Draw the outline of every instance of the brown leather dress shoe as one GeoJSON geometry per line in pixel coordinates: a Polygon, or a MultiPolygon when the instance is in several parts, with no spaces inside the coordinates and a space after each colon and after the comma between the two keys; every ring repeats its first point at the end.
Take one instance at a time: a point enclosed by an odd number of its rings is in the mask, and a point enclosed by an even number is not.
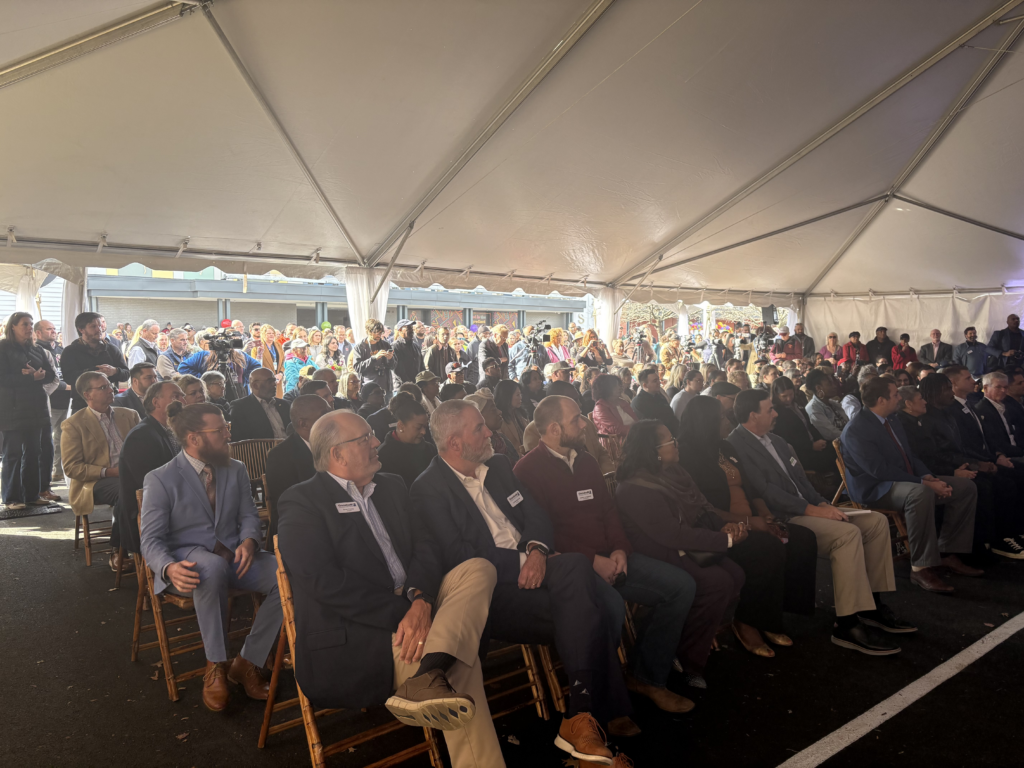
{"type": "Polygon", "coordinates": [[[44,490],[40,492],[40,498],[53,502],[59,502],[62,500],[60,496],[56,494],[49,490],[44,490]]]}
{"type": "Polygon", "coordinates": [[[642,732],[638,725],[627,716],[616,718],[609,721],[608,726],[608,731],[609,735],[621,738],[633,737],[638,735],[642,732]]]}
{"type": "Polygon", "coordinates": [[[400,721],[408,725],[427,727],[443,730],[453,730],[465,727],[475,716],[475,702],[471,696],[458,693],[451,687],[443,671],[439,669],[434,669],[422,674],[406,679],[385,703],[386,708],[400,721]]]}
{"type": "Polygon", "coordinates": [[[952,594],[954,591],[954,587],[946,582],[939,576],[937,567],[927,567],[919,571],[911,571],[911,582],[928,591],[940,594],[952,594]]]}
{"type": "Polygon", "coordinates": [[[226,707],[229,696],[226,680],[225,663],[217,663],[208,661],[203,679],[204,683],[202,698],[205,706],[212,711],[217,712],[223,711],[226,707]]]}
{"type": "Polygon", "coordinates": [[[984,574],[984,570],[972,567],[962,562],[958,556],[953,554],[942,557],[941,562],[942,566],[948,569],[954,574],[971,577],[978,577],[984,574]]]}
{"type": "Polygon", "coordinates": [[[574,757],[600,765],[612,765],[614,754],[606,747],[606,739],[597,722],[591,714],[584,712],[570,718],[563,718],[555,743],[557,747],[569,753],[574,757]]]}
{"type": "MultiPolygon", "coordinates": [[[[661,710],[672,713],[683,713],[688,712],[694,708],[694,702],[663,687],[658,687],[638,681],[632,675],[627,675],[625,679],[628,690],[647,697],[661,710]]],[[[608,729],[611,733],[611,723],[608,729]]]]}
{"type": "Polygon", "coordinates": [[[242,685],[248,697],[252,699],[266,701],[269,695],[269,684],[262,676],[258,668],[253,664],[239,655],[233,660],[227,673],[227,679],[232,683],[242,685]]]}

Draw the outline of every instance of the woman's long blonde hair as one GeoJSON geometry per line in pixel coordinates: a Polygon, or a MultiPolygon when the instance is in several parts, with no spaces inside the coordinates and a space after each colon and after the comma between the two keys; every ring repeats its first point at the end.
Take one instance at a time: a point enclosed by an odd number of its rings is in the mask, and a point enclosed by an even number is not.
{"type": "Polygon", "coordinates": [[[552,328],[549,333],[549,341],[544,343],[549,347],[554,346],[563,346],[563,340],[566,332],[561,328],[552,328]]]}

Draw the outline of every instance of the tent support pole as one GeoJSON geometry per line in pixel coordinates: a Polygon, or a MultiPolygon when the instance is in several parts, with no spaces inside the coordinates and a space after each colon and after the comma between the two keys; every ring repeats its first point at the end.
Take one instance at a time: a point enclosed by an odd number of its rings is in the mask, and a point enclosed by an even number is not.
{"type": "Polygon", "coordinates": [[[215,18],[209,4],[203,4],[202,9],[212,28],[247,85],[305,177],[307,181],[345,240],[360,266],[365,266],[364,258],[346,228],[339,215],[329,200],[274,111],[215,18]]]}
{"type": "Polygon", "coordinates": [[[478,152],[531,93],[606,10],[614,0],[594,0],[590,6],[562,36],[560,41],[553,49],[503,104],[481,132],[449,167],[404,219],[367,258],[368,266],[375,266],[411,222],[417,219],[478,152]]]}
{"type": "Polygon", "coordinates": [[[1024,16],[1006,36],[972,79],[964,88],[941,120],[935,126],[918,150],[905,166],[890,186],[883,201],[870,210],[804,292],[805,297],[815,289],[842,258],[867,227],[883,209],[887,200],[896,199],[946,215],[1019,239],[1024,239],[1018,235],[941,210],[932,209],[928,206],[900,196],[898,192],[936,144],[966,107],[970,100],[988,78],[1007,51],[1014,45],[1024,29],[1024,16]]]}
{"type": "MultiPolygon", "coordinates": [[[[659,247],[658,253],[666,253],[686,240],[689,236],[717,218],[800,160],[877,105],[925,72],[995,21],[1021,4],[1024,0],[1009,0],[974,24],[916,66],[898,78],[792,155],[721,203],[666,244],[659,247]]],[[[618,287],[628,280],[642,268],[653,256],[644,259],[611,281],[612,285],[618,287]]]]}
{"type": "Polygon", "coordinates": [[[406,242],[414,227],[415,222],[411,222],[405,231],[395,251],[374,291],[370,298],[370,305],[375,300],[379,292],[387,280],[406,242]]]}
{"type": "Polygon", "coordinates": [[[894,199],[932,212],[941,215],[1018,240],[1024,241],[1024,234],[1022,234],[979,221],[975,219],[965,216],[901,195],[894,195],[894,199]]]}

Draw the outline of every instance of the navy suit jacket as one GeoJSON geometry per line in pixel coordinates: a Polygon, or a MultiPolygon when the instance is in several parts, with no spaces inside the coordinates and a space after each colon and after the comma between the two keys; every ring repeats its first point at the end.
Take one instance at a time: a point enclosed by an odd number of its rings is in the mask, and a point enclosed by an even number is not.
{"type": "Polygon", "coordinates": [[[138,517],[139,512],[136,492],[143,487],[144,479],[148,473],[168,463],[179,453],[180,447],[163,426],[153,416],[147,416],[129,431],[124,440],[118,465],[119,481],[119,493],[116,511],[117,522],[121,535],[121,544],[130,552],[140,552],[138,517]]]}
{"type": "MultiPolygon", "coordinates": [[[[265,411],[254,394],[231,402],[230,407],[231,418],[232,440],[236,442],[247,439],[274,439],[273,429],[265,411]]],[[[290,405],[280,398],[274,398],[274,402],[286,430],[290,424],[290,405]]]]}
{"type": "Polygon", "coordinates": [[[1011,457],[1019,457],[1024,456],[1022,445],[1024,438],[1019,432],[1012,412],[1007,406],[1005,415],[1010,430],[1009,434],[1002,418],[992,403],[986,398],[982,398],[974,408],[982,423],[985,440],[995,453],[1011,457]],[[1011,433],[1014,437],[1011,443],[1011,433]]]}
{"type": "Polygon", "coordinates": [[[144,409],[142,400],[130,386],[125,392],[114,397],[113,405],[116,407],[121,407],[134,410],[139,414],[140,420],[145,420],[148,415],[144,409]]]}
{"type": "MultiPolygon", "coordinates": [[[[370,527],[359,509],[343,512],[337,505],[353,502],[351,496],[328,473],[321,472],[285,491],[279,501],[278,546],[292,586],[296,625],[296,679],[306,695],[319,707],[355,708],[383,704],[395,688],[391,637],[411,606],[408,596],[395,594],[394,583],[384,555],[370,527]]],[[[405,482],[395,474],[377,473],[373,479],[376,486],[371,498],[406,574],[405,590],[416,588],[431,596],[437,596],[442,578],[435,546],[410,509],[405,482]]]]}
{"type": "Polygon", "coordinates": [[[878,417],[867,408],[863,408],[844,429],[840,439],[846,468],[847,485],[851,496],[857,503],[869,505],[883,497],[890,489],[894,482],[905,482],[920,483],[923,476],[932,474],[926,465],[914,455],[902,425],[897,418],[889,418],[888,422],[911,464],[912,473],[908,473],[899,450],[878,417]]]}
{"type": "Polygon", "coordinates": [[[469,559],[483,557],[496,567],[498,583],[517,583],[520,570],[519,551],[524,551],[529,542],[538,541],[554,552],[554,534],[550,519],[514,474],[510,463],[503,455],[496,455],[485,463],[489,468],[483,484],[495,502],[521,536],[518,550],[501,549],[496,546],[482,514],[459,478],[441,457],[437,456],[412,485],[411,498],[415,517],[424,521],[439,547],[444,573],[469,559]]]}
{"type": "Polygon", "coordinates": [[[961,447],[964,454],[974,461],[994,461],[996,457],[987,442],[979,422],[972,413],[974,409],[970,402],[962,403],[955,401],[944,410],[945,414],[955,426],[961,447]]]}

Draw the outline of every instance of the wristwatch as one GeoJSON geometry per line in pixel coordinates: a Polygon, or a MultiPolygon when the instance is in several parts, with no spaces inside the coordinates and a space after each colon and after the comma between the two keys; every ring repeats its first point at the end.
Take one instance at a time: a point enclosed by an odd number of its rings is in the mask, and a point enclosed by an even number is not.
{"type": "Polygon", "coordinates": [[[527,555],[532,554],[533,551],[538,551],[546,557],[550,555],[550,549],[542,543],[538,542],[533,542],[532,546],[528,545],[527,550],[527,555]]]}
{"type": "Polygon", "coordinates": [[[430,606],[434,606],[434,600],[429,596],[425,593],[421,591],[420,593],[410,599],[412,603],[416,602],[418,600],[422,600],[430,606]]]}

